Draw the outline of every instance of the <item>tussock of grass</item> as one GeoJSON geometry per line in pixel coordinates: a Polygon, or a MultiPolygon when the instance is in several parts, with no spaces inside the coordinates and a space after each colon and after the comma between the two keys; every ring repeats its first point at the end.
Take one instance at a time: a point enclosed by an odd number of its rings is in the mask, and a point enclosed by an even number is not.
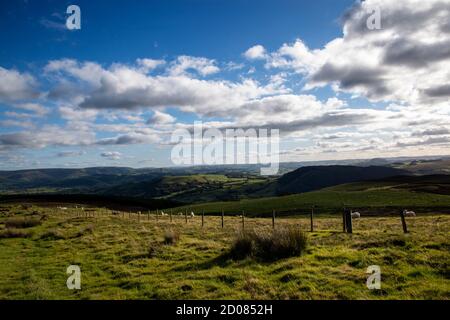
{"type": "Polygon", "coordinates": [[[40,239],[51,240],[56,240],[65,239],[65,237],[63,233],[59,230],[55,229],[50,229],[42,234],[40,237],[40,239]]]}
{"type": "Polygon", "coordinates": [[[8,229],[0,231],[0,238],[28,238],[32,236],[32,232],[19,229],[9,228],[8,229]]]}
{"type": "Polygon", "coordinates": [[[36,226],[41,224],[41,222],[39,218],[19,217],[14,217],[16,218],[11,218],[6,220],[5,223],[6,228],[28,228],[36,226]]]}
{"type": "Polygon", "coordinates": [[[177,243],[179,240],[180,236],[178,232],[173,230],[166,230],[164,234],[164,244],[168,245],[172,245],[177,243]]]}
{"type": "Polygon", "coordinates": [[[235,258],[240,259],[251,256],[265,260],[277,260],[301,255],[305,250],[307,246],[307,237],[305,233],[294,227],[287,227],[283,228],[277,229],[270,233],[252,231],[243,233],[239,233],[234,241],[230,251],[231,256],[235,258]]]}

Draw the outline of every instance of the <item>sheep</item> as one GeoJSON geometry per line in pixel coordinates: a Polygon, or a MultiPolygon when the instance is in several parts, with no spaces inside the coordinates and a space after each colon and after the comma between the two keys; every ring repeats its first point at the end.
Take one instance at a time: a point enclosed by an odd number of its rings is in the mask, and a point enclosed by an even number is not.
{"type": "Polygon", "coordinates": [[[166,212],[161,211],[161,216],[166,216],[169,214],[164,213],[166,212]]]}
{"type": "Polygon", "coordinates": [[[191,218],[195,217],[194,211],[193,213],[191,210],[190,216],[191,218]]]}
{"type": "Polygon", "coordinates": [[[57,207],[58,209],[62,210],[66,210],[69,208],[65,207],[57,207]]]}
{"type": "Polygon", "coordinates": [[[404,216],[409,217],[416,217],[416,213],[413,211],[404,210],[403,212],[404,216]]]}
{"type": "Polygon", "coordinates": [[[358,212],[352,212],[351,215],[352,219],[359,218],[361,217],[361,214],[358,212]]]}

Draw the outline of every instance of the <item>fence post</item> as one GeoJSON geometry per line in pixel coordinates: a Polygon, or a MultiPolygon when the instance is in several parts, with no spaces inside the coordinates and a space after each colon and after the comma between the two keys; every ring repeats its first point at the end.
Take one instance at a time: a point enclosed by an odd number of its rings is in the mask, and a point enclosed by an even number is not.
{"type": "Polygon", "coordinates": [[[403,231],[404,233],[408,233],[406,222],[405,216],[404,214],[404,210],[400,210],[400,214],[402,223],[403,231]]]}
{"type": "Polygon", "coordinates": [[[275,228],[275,211],[273,208],[272,215],[272,227],[275,228]]]}
{"type": "Polygon", "coordinates": [[[245,213],[246,212],[242,211],[242,228],[243,232],[245,228],[245,213]]]}
{"type": "Polygon", "coordinates": [[[187,209],[185,209],[185,223],[189,222],[188,221],[187,216],[187,209]]]}
{"type": "Polygon", "coordinates": [[[311,209],[310,220],[310,232],[314,232],[314,224],[313,220],[314,214],[314,205],[311,209]]]}
{"type": "Polygon", "coordinates": [[[347,233],[352,233],[352,221],[351,210],[347,209],[345,212],[346,218],[345,217],[346,221],[346,225],[347,233]]]}
{"type": "Polygon", "coordinates": [[[224,227],[224,209],[222,209],[221,222],[221,226],[223,230],[224,227]]]}
{"type": "Polygon", "coordinates": [[[204,226],[204,210],[202,210],[202,229],[204,226]]]}
{"type": "Polygon", "coordinates": [[[170,217],[170,222],[172,222],[172,208],[169,213],[170,217]]]}

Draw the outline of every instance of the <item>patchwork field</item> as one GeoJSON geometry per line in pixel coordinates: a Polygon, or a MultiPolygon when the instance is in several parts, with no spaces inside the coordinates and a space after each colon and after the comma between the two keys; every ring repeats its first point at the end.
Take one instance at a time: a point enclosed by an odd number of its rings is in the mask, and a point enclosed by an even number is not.
{"type": "MultiPolygon", "coordinates": [[[[184,216],[174,216],[171,223],[169,216],[141,215],[110,211],[106,209],[96,208],[89,212],[71,207],[65,209],[10,204],[0,209],[0,299],[450,299],[450,216],[439,213],[407,219],[409,234],[403,235],[399,217],[364,217],[354,220],[354,234],[343,234],[341,216],[321,215],[315,218],[315,232],[308,232],[310,227],[309,216],[276,219],[276,229],[290,226],[306,231],[308,242],[306,250],[299,256],[273,261],[266,261],[251,257],[240,259],[232,258],[228,253],[236,235],[242,228],[242,219],[234,215],[225,217],[223,230],[220,217],[206,216],[202,227],[201,216],[190,217],[186,224],[184,216]],[[366,268],[371,265],[379,265],[381,269],[381,290],[369,290],[366,286],[366,268]],[[68,290],[66,286],[68,265],[79,265],[81,269],[81,290],[68,290]]],[[[272,219],[246,218],[244,230],[270,234],[272,230],[272,219]]]]}

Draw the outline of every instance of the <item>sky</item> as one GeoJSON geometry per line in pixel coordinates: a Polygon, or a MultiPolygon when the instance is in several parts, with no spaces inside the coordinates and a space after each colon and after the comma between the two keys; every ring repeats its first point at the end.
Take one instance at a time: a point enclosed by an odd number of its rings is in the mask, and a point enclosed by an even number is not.
{"type": "Polygon", "coordinates": [[[174,165],[172,133],[178,130],[192,130],[195,121],[201,121],[204,128],[223,130],[227,128],[277,129],[280,133],[279,157],[281,161],[333,160],[404,156],[449,155],[450,148],[450,0],[367,0],[362,2],[351,0],[322,0],[310,1],[266,0],[106,1],[17,0],[0,2],[0,170],[58,167],[122,166],[137,167],[162,167],[174,165]],[[81,29],[69,30],[66,25],[67,8],[76,4],[81,10],[81,29]]]}

